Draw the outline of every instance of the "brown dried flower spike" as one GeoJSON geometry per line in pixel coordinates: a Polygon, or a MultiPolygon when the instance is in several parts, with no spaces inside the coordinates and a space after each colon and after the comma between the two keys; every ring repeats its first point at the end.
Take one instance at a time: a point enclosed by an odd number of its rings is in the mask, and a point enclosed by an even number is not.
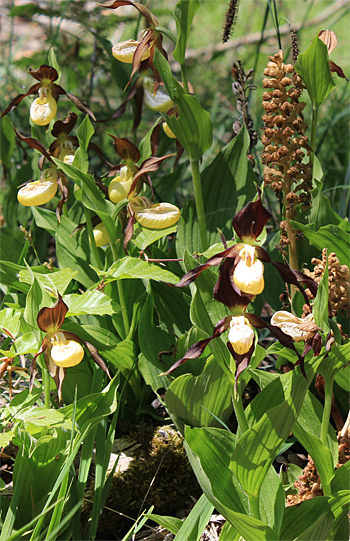
{"type": "MultiPolygon", "coordinates": [[[[337,257],[335,252],[331,252],[328,256],[329,301],[332,312],[332,316],[336,315],[337,311],[345,312],[349,313],[350,303],[350,282],[349,267],[346,265],[340,265],[339,259],[337,257]]],[[[322,261],[314,257],[311,261],[314,266],[313,272],[312,272],[304,268],[304,273],[319,283],[324,273],[327,259],[327,250],[325,247],[322,252],[322,261]]],[[[312,298],[311,293],[307,290],[309,297],[312,298]]]]}
{"type": "Polygon", "coordinates": [[[264,88],[273,90],[263,92],[263,106],[266,114],[262,117],[265,125],[262,138],[262,142],[265,148],[262,156],[262,160],[265,166],[264,171],[264,179],[265,185],[270,185],[274,191],[279,192],[283,190],[286,207],[295,208],[298,203],[307,204],[310,199],[312,172],[311,165],[301,163],[306,153],[308,156],[311,150],[307,137],[304,133],[308,127],[304,120],[302,112],[306,104],[298,101],[304,87],[299,76],[294,70],[294,66],[283,62],[283,50],[276,54],[271,56],[264,72],[268,77],[263,80],[264,88]]]}

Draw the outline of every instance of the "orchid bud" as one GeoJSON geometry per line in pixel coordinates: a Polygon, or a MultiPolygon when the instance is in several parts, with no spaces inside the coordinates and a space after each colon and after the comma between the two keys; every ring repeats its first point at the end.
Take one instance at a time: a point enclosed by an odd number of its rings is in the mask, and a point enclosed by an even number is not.
{"type": "Polygon", "coordinates": [[[255,336],[254,332],[247,319],[243,316],[236,316],[231,318],[230,324],[230,328],[228,336],[229,341],[233,349],[237,354],[242,355],[249,351],[254,341],[255,336]]]}
{"type": "Polygon", "coordinates": [[[175,225],[180,217],[180,210],[174,205],[167,203],[162,203],[152,204],[144,197],[142,198],[135,198],[130,204],[137,222],[143,226],[152,229],[163,229],[175,225]]]}
{"type": "Polygon", "coordinates": [[[84,352],[83,348],[77,341],[71,340],[66,340],[65,336],[63,332],[60,331],[55,333],[51,340],[52,346],[50,351],[50,355],[52,360],[57,366],[65,368],[75,366],[79,364],[82,360],[84,356],[84,352]]]}
{"type": "Polygon", "coordinates": [[[97,247],[100,247],[110,243],[110,238],[105,226],[102,222],[96,226],[93,230],[94,237],[95,241],[97,247]]]}
{"type": "Polygon", "coordinates": [[[167,123],[165,122],[163,122],[162,126],[165,133],[169,138],[176,138],[176,136],[173,132],[169,127],[167,123]]]}
{"type": "Polygon", "coordinates": [[[115,177],[111,182],[108,189],[108,193],[110,200],[114,203],[118,203],[124,199],[127,198],[133,181],[134,171],[129,166],[123,166],[120,171],[120,175],[115,177]]]}
{"type": "Polygon", "coordinates": [[[20,203],[25,206],[37,206],[45,204],[54,198],[57,190],[57,171],[53,168],[49,168],[41,172],[40,180],[29,183],[18,191],[17,198],[20,203]]]}
{"type": "Polygon", "coordinates": [[[244,245],[244,246],[239,253],[240,260],[235,268],[233,276],[233,281],[242,292],[251,294],[252,295],[258,295],[264,290],[264,276],[263,278],[264,269],[263,265],[256,255],[254,246],[244,245]]]}
{"type": "Polygon", "coordinates": [[[30,108],[30,117],[33,123],[40,126],[44,126],[50,123],[55,116],[57,112],[57,104],[56,100],[52,96],[51,91],[48,87],[44,86],[39,89],[39,97],[35,99],[30,108]]]}

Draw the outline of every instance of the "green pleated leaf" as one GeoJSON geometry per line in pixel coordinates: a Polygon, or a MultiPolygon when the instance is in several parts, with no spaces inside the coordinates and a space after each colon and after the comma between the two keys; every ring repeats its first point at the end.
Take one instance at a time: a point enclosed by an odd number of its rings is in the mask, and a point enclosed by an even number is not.
{"type": "Polygon", "coordinates": [[[311,191],[312,201],[312,205],[310,211],[309,220],[309,224],[312,224],[314,229],[317,230],[324,226],[331,224],[338,226],[347,231],[350,225],[348,219],[342,219],[334,210],[328,197],[327,197],[321,192],[323,184],[311,191]]]}
{"type": "Polygon", "coordinates": [[[278,534],[265,523],[248,515],[248,504],[247,497],[242,488],[232,474],[229,468],[230,458],[234,450],[235,435],[227,431],[215,428],[185,428],[185,448],[200,485],[209,500],[214,506],[236,529],[246,541],[265,541],[278,539],[278,534]]]}
{"type": "Polygon", "coordinates": [[[40,346],[42,340],[40,331],[36,330],[29,333],[24,334],[15,340],[11,347],[11,351],[17,355],[29,354],[30,353],[32,354],[37,352],[39,350],[40,346]]]}
{"type": "Polygon", "coordinates": [[[65,425],[65,417],[60,411],[52,409],[47,409],[33,406],[26,410],[21,412],[17,412],[16,418],[25,422],[29,422],[35,426],[46,427],[50,427],[55,425],[60,426],[65,425]]]}
{"type": "Polygon", "coordinates": [[[44,229],[49,232],[54,237],[58,224],[56,214],[52,211],[48,210],[44,208],[36,207],[32,207],[31,209],[37,226],[44,229]]]}
{"type": "MultiPolygon", "coordinates": [[[[45,274],[37,272],[33,272],[34,276],[41,285],[54,293],[58,292],[63,295],[73,278],[77,275],[78,271],[74,271],[68,268],[51,272],[46,268],[44,267],[45,274]]],[[[29,272],[26,268],[26,270],[20,271],[19,274],[20,281],[31,285],[31,277],[29,272]]]]}
{"type": "Polygon", "coordinates": [[[78,185],[82,191],[82,196],[81,200],[85,207],[91,210],[100,217],[106,228],[112,243],[117,241],[117,232],[115,223],[112,217],[115,209],[115,205],[109,201],[105,199],[103,194],[96,184],[93,176],[81,171],[76,167],[65,163],[55,158],[54,160],[57,166],[64,171],[64,173],[74,180],[78,185]]]}
{"type": "MultiPolygon", "coordinates": [[[[0,259],[17,263],[21,255],[22,249],[26,241],[22,232],[18,229],[15,230],[9,227],[0,227],[0,259]]],[[[20,220],[20,217],[17,218],[20,220]]]]}
{"type": "Polygon", "coordinates": [[[180,108],[180,113],[178,117],[172,116],[166,116],[166,122],[188,154],[191,160],[196,161],[200,160],[205,151],[211,147],[212,141],[212,125],[209,113],[202,108],[197,98],[189,94],[181,96],[175,101],[180,108]]]}
{"type": "Polygon", "coordinates": [[[88,115],[86,115],[83,121],[80,125],[77,131],[77,135],[79,143],[79,147],[76,151],[73,164],[84,173],[87,173],[89,167],[88,154],[88,146],[91,138],[94,132],[94,129],[92,125],[88,115]]]}
{"type": "Polygon", "coordinates": [[[42,307],[49,307],[53,305],[52,298],[47,291],[37,279],[34,275],[29,266],[28,269],[32,276],[32,284],[26,298],[26,304],[23,316],[26,322],[33,326],[37,326],[37,319],[38,313],[42,307]]]}
{"type": "Polygon", "coordinates": [[[331,483],[332,495],[340,491],[346,490],[350,490],[350,461],[348,461],[335,471],[334,477],[331,483]]]}
{"type": "Polygon", "coordinates": [[[149,246],[161,238],[166,237],[176,232],[177,228],[177,224],[167,228],[154,230],[143,227],[137,223],[134,227],[134,233],[132,238],[132,242],[141,250],[145,250],[149,246]]]}
{"type": "MultiPolygon", "coordinates": [[[[233,454],[230,467],[244,489],[248,494],[257,496],[266,474],[275,457],[280,446],[287,438],[300,411],[305,394],[313,376],[314,370],[310,368],[307,372],[308,380],[298,371],[293,371],[291,385],[284,391],[285,401],[269,410],[270,404],[266,402],[263,409],[264,413],[259,421],[246,431],[236,444],[236,448],[233,454]]],[[[265,393],[266,399],[271,395],[265,393]]],[[[269,386],[262,391],[267,390],[269,386]]]]}
{"type": "Polygon", "coordinates": [[[11,308],[6,308],[0,311],[0,328],[8,330],[15,338],[19,330],[20,324],[20,319],[22,314],[21,311],[11,308]]]}
{"type": "Polygon", "coordinates": [[[296,70],[301,77],[306,87],[312,103],[315,109],[318,109],[323,101],[335,86],[330,70],[329,63],[329,57],[326,44],[324,43],[316,36],[305,52],[299,55],[295,67],[296,70]]]}
{"type": "Polygon", "coordinates": [[[176,535],[183,523],[184,522],[180,519],[175,517],[167,516],[162,516],[155,514],[145,514],[145,515],[148,519],[152,520],[164,528],[165,528],[175,535],[176,535]]]}
{"type": "MultiPolygon", "coordinates": [[[[233,238],[232,220],[233,216],[255,197],[256,191],[254,183],[256,177],[247,158],[247,154],[249,146],[249,136],[244,126],[238,135],[218,153],[214,160],[201,172],[201,179],[209,245],[218,244],[218,252],[224,250],[218,231],[218,227],[222,231],[227,240],[233,238]]],[[[200,250],[200,240],[199,229],[194,201],[187,201],[183,207],[178,226],[176,245],[178,257],[182,257],[186,246],[191,254],[200,250]]],[[[206,257],[211,257],[206,252],[206,257]]]]}
{"type": "Polygon", "coordinates": [[[25,292],[23,293],[28,293],[29,289],[28,284],[20,283],[18,277],[19,272],[25,268],[25,267],[16,264],[11,262],[2,260],[0,263],[0,281],[1,285],[6,286],[13,288],[18,291],[25,292]]]}
{"type": "Polygon", "coordinates": [[[48,59],[49,65],[56,69],[58,76],[57,80],[54,82],[57,84],[59,84],[61,77],[61,72],[59,64],[58,64],[54,50],[54,47],[51,47],[48,54],[48,59]]]}
{"type": "Polygon", "coordinates": [[[280,541],[322,541],[326,539],[332,526],[332,520],[333,516],[328,502],[328,498],[320,496],[312,499],[303,501],[299,505],[295,506],[286,507],[280,537],[280,541]]]}
{"type": "Polygon", "coordinates": [[[152,281],[151,286],[152,292],[154,299],[155,306],[161,320],[166,326],[168,330],[178,336],[182,335],[184,333],[191,327],[191,323],[189,319],[189,310],[190,298],[185,292],[183,288],[169,288],[167,285],[160,282],[152,281]]]}
{"type": "Polygon", "coordinates": [[[305,237],[307,237],[312,245],[319,249],[321,253],[323,248],[327,248],[329,252],[335,252],[341,264],[346,266],[349,262],[349,254],[350,234],[340,227],[332,224],[322,227],[317,232],[311,227],[292,220],[291,223],[292,227],[297,230],[301,230],[305,237]]]}
{"type": "Polygon", "coordinates": [[[56,250],[59,266],[65,268],[75,269],[77,272],[75,279],[81,283],[84,287],[88,288],[97,281],[97,276],[90,266],[90,248],[88,238],[85,231],[81,234],[71,236],[76,226],[76,224],[63,215],[60,223],[57,229],[56,236],[56,250]]]}
{"type": "Polygon", "coordinates": [[[165,401],[168,409],[174,414],[176,418],[184,424],[191,427],[214,426],[219,427],[220,423],[212,416],[214,415],[226,423],[232,411],[231,392],[231,386],[230,382],[218,364],[212,356],[206,363],[203,371],[200,375],[195,377],[189,374],[183,375],[176,378],[167,390],[165,401]],[[206,393],[206,389],[210,389],[210,392],[206,393]]]}
{"type": "Polygon", "coordinates": [[[192,21],[200,6],[200,2],[197,0],[180,0],[175,7],[174,14],[176,22],[177,34],[177,42],[173,54],[174,59],[181,64],[183,64],[185,60],[185,55],[187,43],[191,28],[192,21]]]}
{"type": "Polygon", "coordinates": [[[137,279],[150,279],[165,282],[171,284],[177,284],[179,281],[178,277],[172,273],[159,267],[159,266],[140,259],[127,256],[114,263],[107,271],[100,271],[96,269],[96,272],[101,276],[105,276],[109,282],[118,279],[124,279],[128,278],[137,279]]]}
{"type": "MultiPolygon", "coordinates": [[[[317,438],[320,438],[323,409],[321,404],[314,394],[307,390],[301,410],[299,414],[297,424],[305,431],[317,438]]],[[[333,462],[333,466],[336,466],[338,459],[338,444],[335,431],[331,424],[329,424],[327,438],[327,446],[331,453],[333,462]]],[[[308,452],[312,455],[311,450],[307,448],[308,452]]]]}
{"type": "Polygon", "coordinates": [[[297,421],[293,428],[293,434],[305,448],[312,458],[315,463],[318,472],[321,478],[322,485],[329,485],[334,475],[334,467],[332,454],[329,449],[322,444],[319,438],[303,429],[297,421]]]}
{"type": "Polygon", "coordinates": [[[88,291],[80,295],[76,294],[68,295],[64,297],[64,302],[68,305],[69,310],[66,316],[77,316],[85,314],[96,315],[111,315],[120,310],[120,306],[101,291],[94,290],[92,291],[88,291]]]}
{"type": "Polygon", "coordinates": [[[349,535],[349,521],[348,514],[349,510],[350,494],[350,490],[343,490],[331,495],[329,500],[329,504],[332,512],[335,518],[331,531],[327,539],[330,541],[332,540],[347,539],[349,535]],[[343,531],[345,535],[341,535],[339,528],[343,531]]]}
{"type": "Polygon", "coordinates": [[[11,159],[13,155],[13,151],[16,145],[16,139],[15,135],[10,118],[5,116],[1,118],[0,123],[0,130],[1,134],[0,139],[0,159],[3,164],[9,169],[11,166],[11,159]]]}
{"type": "Polygon", "coordinates": [[[340,371],[347,366],[349,361],[350,355],[350,342],[348,342],[340,346],[333,345],[328,355],[322,362],[319,367],[319,372],[327,379],[332,378],[340,371]]]}
{"type": "Polygon", "coordinates": [[[197,541],[201,539],[204,529],[208,523],[214,509],[214,506],[210,503],[205,494],[202,494],[200,498],[192,509],[190,513],[186,518],[176,536],[174,541],[186,541],[190,540],[197,541]]]}

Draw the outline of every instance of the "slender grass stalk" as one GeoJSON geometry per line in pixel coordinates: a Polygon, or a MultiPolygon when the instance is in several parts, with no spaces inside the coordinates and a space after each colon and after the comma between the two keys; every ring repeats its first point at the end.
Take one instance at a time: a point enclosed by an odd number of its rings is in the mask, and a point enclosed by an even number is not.
{"type": "Polygon", "coordinates": [[[91,215],[90,210],[85,207],[84,210],[85,217],[90,241],[90,245],[95,264],[102,271],[103,267],[102,263],[94,237],[93,230],[93,228],[91,220],[91,215]]]}
{"type": "Polygon", "coordinates": [[[191,164],[193,183],[195,199],[200,232],[201,248],[203,252],[207,250],[208,246],[207,234],[207,230],[205,216],[203,198],[201,183],[199,164],[199,160],[191,160],[191,164]]]}
{"type": "Polygon", "coordinates": [[[47,409],[51,408],[50,407],[50,375],[45,362],[43,362],[42,374],[43,378],[44,394],[44,407],[47,409]]]}

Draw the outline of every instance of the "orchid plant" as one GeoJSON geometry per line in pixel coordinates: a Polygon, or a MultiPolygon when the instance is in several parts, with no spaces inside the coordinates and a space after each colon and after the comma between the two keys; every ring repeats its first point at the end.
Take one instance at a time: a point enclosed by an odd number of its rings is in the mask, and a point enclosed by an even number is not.
{"type": "MultiPolygon", "coordinates": [[[[270,52],[260,85],[257,71],[238,60],[226,70],[233,75],[233,95],[219,100],[237,99],[237,115],[226,146],[213,113],[205,110],[187,61],[188,40],[200,5],[199,0],[180,0],[175,8],[172,32],[143,4],[126,0],[97,5],[99,19],[109,13],[119,22],[120,8],[131,8],[114,43],[89,27],[94,40],[93,64],[101,55],[101,65],[92,67],[88,91],[77,92],[68,77],[64,88],[57,83],[66,76],[51,48],[47,62],[28,72],[38,81],[26,92],[9,99],[1,114],[9,145],[1,143],[4,185],[1,220],[2,246],[0,330],[2,334],[0,372],[1,384],[10,378],[5,406],[0,408],[0,447],[15,445],[18,449],[14,463],[12,501],[2,498],[0,541],[16,539],[101,539],[103,523],[116,532],[115,523],[101,519],[116,468],[109,470],[109,459],[121,425],[148,421],[171,424],[180,435],[203,494],[184,522],[160,515],[148,494],[141,494],[140,511],[130,532],[124,531],[126,541],[149,519],[167,527],[176,538],[199,540],[214,508],[225,518],[219,540],[332,540],[348,538],[350,423],[346,404],[349,391],[349,348],[348,325],[350,281],[348,262],[349,221],[333,209],[323,191],[321,166],[317,156],[317,123],[320,106],[335,86],[332,73],[346,79],[343,70],[328,58],[338,42],[333,31],[321,30],[300,55],[294,30],[291,35],[293,59],[288,60],[287,46],[270,52]],[[261,86],[263,130],[260,147],[250,108],[251,94],[261,86]],[[108,65],[108,87],[102,99],[92,95],[108,65]],[[29,106],[30,123],[18,127],[18,106],[23,102],[29,106]],[[75,111],[66,112],[58,97],[66,95],[75,111]],[[165,420],[152,407],[156,398],[163,409],[165,420]],[[91,487],[89,470],[93,455],[95,463],[91,487]],[[303,100],[307,91],[312,108],[303,100]],[[13,384],[15,371],[22,376],[13,384]],[[91,510],[84,502],[92,497],[91,510]]],[[[223,29],[226,42],[238,16],[238,2],[231,2],[223,29]]]]}

